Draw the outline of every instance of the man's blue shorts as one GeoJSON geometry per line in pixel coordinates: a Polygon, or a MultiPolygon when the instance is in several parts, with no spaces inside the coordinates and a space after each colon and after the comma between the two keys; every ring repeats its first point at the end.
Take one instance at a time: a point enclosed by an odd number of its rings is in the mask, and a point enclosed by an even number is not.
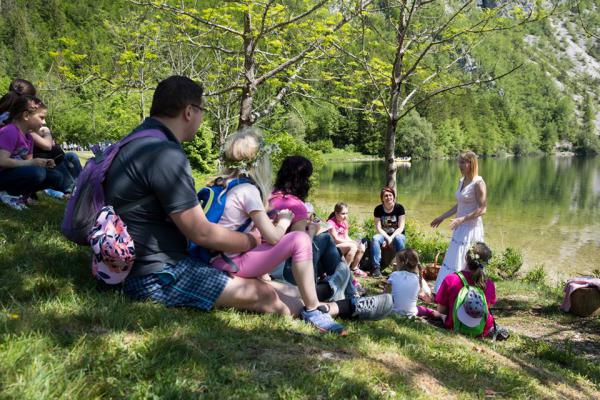
{"type": "Polygon", "coordinates": [[[197,260],[186,258],[173,265],[167,264],[162,271],[138,277],[130,276],[126,279],[123,289],[126,295],[137,300],[150,300],[174,307],[191,307],[206,310],[212,309],[216,301],[231,278],[225,273],[197,260]]]}

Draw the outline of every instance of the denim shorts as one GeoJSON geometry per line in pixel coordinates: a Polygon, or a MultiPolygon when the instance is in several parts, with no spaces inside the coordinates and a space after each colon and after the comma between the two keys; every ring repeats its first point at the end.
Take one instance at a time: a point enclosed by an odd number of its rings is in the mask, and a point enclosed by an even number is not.
{"type": "Polygon", "coordinates": [[[138,277],[130,276],[126,279],[123,289],[125,294],[136,300],[151,300],[172,307],[190,307],[208,311],[213,308],[214,304],[231,278],[225,273],[216,269],[200,261],[186,258],[173,265],[167,264],[161,271],[138,277]]]}

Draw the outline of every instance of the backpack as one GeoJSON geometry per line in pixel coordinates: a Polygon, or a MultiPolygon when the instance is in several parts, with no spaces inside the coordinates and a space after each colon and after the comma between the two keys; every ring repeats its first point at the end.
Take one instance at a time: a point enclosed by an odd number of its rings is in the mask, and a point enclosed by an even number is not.
{"type": "MultiPolygon", "coordinates": [[[[239,184],[248,183],[254,184],[253,181],[247,178],[240,177],[232,180],[225,186],[222,178],[217,178],[212,185],[203,188],[198,192],[197,196],[201,206],[208,221],[214,223],[218,223],[223,214],[227,197],[227,192],[239,184]]],[[[188,249],[191,258],[196,259],[208,264],[213,257],[220,255],[228,263],[231,269],[229,272],[237,272],[238,268],[232,260],[221,252],[205,248],[190,241],[188,249]]],[[[245,231],[252,221],[249,217],[236,231],[241,232],[245,231]]]]}
{"type": "MultiPolygon", "coordinates": [[[[88,236],[95,223],[100,211],[106,204],[103,184],[107,173],[115,157],[123,146],[136,139],[146,137],[154,137],[166,140],[166,135],[158,129],[148,129],[132,133],[121,140],[106,148],[104,152],[88,160],[77,180],[74,192],[68,201],[61,226],[61,232],[68,239],[80,245],[89,245],[88,236]]],[[[151,201],[151,196],[130,205],[139,206],[141,201],[151,201]]]]}
{"type": "Polygon", "coordinates": [[[455,301],[452,314],[454,331],[470,336],[474,337],[482,335],[489,315],[489,310],[484,291],[480,287],[469,285],[462,272],[456,272],[461,280],[463,285],[459,292],[455,301]]]}
{"type": "MultiPolygon", "coordinates": [[[[91,246],[92,252],[92,275],[110,286],[121,283],[126,279],[133,266],[135,255],[134,241],[128,233],[125,224],[115,211],[111,205],[106,204],[103,184],[110,166],[121,148],[135,139],[146,137],[153,137],[167,140],[166,136],[162,131],[154,129],[136,131],[109,147],[102,153],[89,160],[78,178],[73,196],[68,201],[61,227],[61,231],[65,237],[78,244],[91,246]]],[[[120,208],[120,212],[124,213],[152,201],[154,196],[150,195],[135,202],[130,203],[120,208]]]]}

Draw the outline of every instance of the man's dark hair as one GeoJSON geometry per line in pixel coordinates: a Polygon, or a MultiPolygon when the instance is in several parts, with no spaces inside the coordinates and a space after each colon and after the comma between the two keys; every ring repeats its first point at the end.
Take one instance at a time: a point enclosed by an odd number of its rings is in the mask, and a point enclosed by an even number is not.
{"type": "Polygon", "coordinates": [[[195,82],[188,77],[180,76],[170,76],[159,83],[154,93],[152,104],[150,111],[150,116],[167,117],[174,118],[188,105],[193,104],[197,106],[202,106],[203,88],[201,84],[195,82]]]}

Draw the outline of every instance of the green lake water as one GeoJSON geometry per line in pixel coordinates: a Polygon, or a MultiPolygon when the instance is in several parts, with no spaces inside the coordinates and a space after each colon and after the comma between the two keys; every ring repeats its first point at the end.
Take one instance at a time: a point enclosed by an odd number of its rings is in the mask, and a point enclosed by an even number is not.
{"type": "MultiPolygon", "coordinates": [[[[563,279],[578,273],[590,273],[593,269],[600,268],[600,158],[544,157],[540,158],[509,158],[501,159],[489,158],[480,160],[480,174],[486,182],[488,190],[488,210],[483,218],[486,240],[495,249],[503,249],[508,246],[520,249],[524,256],[524,271],[543,264],[551,280],[563,279]]],[[[408,217],[414,219],[425,231],[434,232],[429,223],[433,218],[450,208],[455,202],[454,196],[460,175],[455,161],[414,161],[409,168],[399,168],[397,174],[398,200],[406,209],[408,217]]],[[[319,185],[312,199],[319,208],[330,210],[337,201],[346,201],[349,205],[351,214],[357,215],[361,219],[372,218],[373,209],[379,202],[379,191],[384,182],[384,165],[382,161],[328,163],[319,173],[319,185]]],[[[444,237],[451,238],[448,219],[438,228],[444,237]]]]}

